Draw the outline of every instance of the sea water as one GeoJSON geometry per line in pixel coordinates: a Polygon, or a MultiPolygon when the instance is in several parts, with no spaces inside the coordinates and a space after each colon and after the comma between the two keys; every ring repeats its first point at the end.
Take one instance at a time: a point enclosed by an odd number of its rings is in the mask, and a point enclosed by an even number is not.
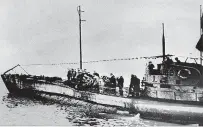
{"type": "Polygon", "coordinates": [[[70,126],[161,126],[172,126],[174,125],[179,126],[181,125],[171,123],[154,121],[151,120],[141,119],[139,114],[129,114],[128,112],[116,110],[115,108],[107,107],[102,107],[103,111],[99,105],[94,105],[89,103],[76,100],[68,98],[63,101],[67,101],[69,103],[64,104],[53,102],[48,100],[44,101],[31,99],[24,97],[14,96],[9,94],[2,80],[0,80],[0,125],[17,125],[21,126],[26,125],[43,125],[48,126],[53,125],[57,126],[61,125],[70,126]]]}

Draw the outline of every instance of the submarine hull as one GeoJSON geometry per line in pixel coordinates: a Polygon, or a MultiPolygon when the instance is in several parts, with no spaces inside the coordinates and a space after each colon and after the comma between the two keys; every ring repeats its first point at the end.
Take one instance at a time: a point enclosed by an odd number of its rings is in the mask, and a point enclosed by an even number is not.
{"type": "Polygon", "coordinates": [[[21,95],[29,97],[40,96],[45,97],[52,98],[52,96],[59,96],[59,98],[65,98],[69,97],[80,100],[86,101],[92,103],[106,106],[115,107],[121,110],[128,110],[129,112],[136,113],[140,113],[141,117],[149,119],[164,121],[179,123],[197,123],[202,124],[203,114],[203,107],[200,105],[179,104],[177,103],[165,102],[159,101],[144,97],[135,98],[129,97],[123,97],[114,95],[107,95],[98,93],[94,93],[86,91],[80,91],[70,87],[66,85],[62,82],[57,82],[35,81],[30,81],[24,82],[26,81],[21,81],[18,79],[13,80],[9,80],[5,77],[8,75],[1,75],[2,78],[9,92],[13,94],[21,95]]]}

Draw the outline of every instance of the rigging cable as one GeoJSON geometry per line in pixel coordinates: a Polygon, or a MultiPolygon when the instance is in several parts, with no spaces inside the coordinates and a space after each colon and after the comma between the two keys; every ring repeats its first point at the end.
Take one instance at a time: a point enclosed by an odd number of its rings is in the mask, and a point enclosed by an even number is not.
{"type": "MultiPolygon", "coordinates": [[[[144,59],[154,59],[162,57],[163,56],[153,56],[149,57],[140,57],[126,58],[116,58],[112,59],[98,60],[91,61],[81,62],[86,64],[91,63],[106,62],[119,61],[133,60],[144,59]]],[[[47,65],[51,66],[58,65],[73,64],[79,64],[79,62],[73,62],[71,63],[57,63],[43,64],[33,64],[21,65],[24,66],[32,66],[47,65]]],[[[165,55],[168,56],[174,56],[172,55],[165,55]]]]}
{"type": "Polygon", "coordinates": [[[26,71],[25,70],[25,69],[21,67],[21,65],[18,66],[23,70],[23,71],[29,75],[30,74],[26,71]]]}

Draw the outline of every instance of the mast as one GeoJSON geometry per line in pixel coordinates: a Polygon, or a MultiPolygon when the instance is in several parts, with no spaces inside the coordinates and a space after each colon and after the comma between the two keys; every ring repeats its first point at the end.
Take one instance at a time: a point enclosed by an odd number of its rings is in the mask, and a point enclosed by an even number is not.
{"type": "MultiPolygon", "coordinates": [[[[202,31],[202,27],[201,29],[202,25],[202,18],[201,20],[202,16],[202,5],[200,5],[200,37],[201,39],[202,31]]],[[[200,63],[202,66],[202,51],[200,51],[200,63]]]]}
{"type": "Polygon", "coordinates": [[[79,17],[79,35],[80,49],[80,69],[82,69],[82,44],[81,31],[81,22],[83,21],[87,21],[85,20],[81,20],[81,12],[85,12],[81,10],[80,6],[78,6],[77,9],[79,17]]]}
{"type": "Polygon", "coordinates": [[[162,23],[163,29],[162,44],[162,48],[163,56],[163,61],[165,61],[165,42],[164,29],[164,23],[162,23]]]}

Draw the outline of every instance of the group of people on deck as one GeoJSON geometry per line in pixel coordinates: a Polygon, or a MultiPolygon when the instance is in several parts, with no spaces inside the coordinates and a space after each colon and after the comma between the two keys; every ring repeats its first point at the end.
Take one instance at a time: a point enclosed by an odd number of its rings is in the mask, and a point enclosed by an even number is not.
{"type": "MultiPolygon", "coordinates": [[[[69,84],[67,85],[72,85],[70,86],[76,89],[81,90],[96,89],[97,92],[100,92],[101,89],[111,89],[116,95],[116,87],[119,88],[119,95],[122,96],[123,96],[123,92],[124,80],[123,76],[121,76],[115,77],[113,73],[110,73],[110,76],[102,76],[98,73],[94,71],[94,73],[87,72],[87,70],[85,69],[68,69],[67,76],[69,84]]],[[[138,95],[133,93],[139,93],[140,87],[140,79],[135,75],[131,75],[131,79],[129,89],[129,93],[131,96],[138,95]]]]}
{"type": "MultiPolygon", "coordinates": [[[[176,62],[172,62],[174,61],[168,57],[167,57],[165,61],[163,61],[161,67],[157,70],[161,73],[164,73],[165,68],[169,68],[171,66],[169,65],[176,64],[178,65],[181,64],[181,62],[178,58],[177,56],[175,59],[176,62]]],[[[148,65],[149,74],[156,74],[156,70],[154,70],[154,66],[155,67],[151,61],[150,61],[148,65]]]]}
{"type": "Polygon", "coordinates": [[[79,69],[79,67],[76,71],[76,69],[68,69],[67,77],[68,79],[69,85],[71,84],[72,86],[70,87],[76,88],[82,90],[86,88],[93,87],[98,89],[99,81],[99,77],[100,77],[98,73],[97,72],[91,73],[86,71],[88,70],[84,69],[79,69]]]}
{"type": "Polygon", "coordinates": [[[120,76],[116,78],[112,72],[110,75],[110,77],[104,76],[102,76],[102,80],[104,81],[104,87],[108,87],[113,89],[114,92],[116,92],[116,87],[120,88],[119,89],[119,92],[122,97],[123,95],[123,88],[124,80],[123,76],[120,76]]]}

